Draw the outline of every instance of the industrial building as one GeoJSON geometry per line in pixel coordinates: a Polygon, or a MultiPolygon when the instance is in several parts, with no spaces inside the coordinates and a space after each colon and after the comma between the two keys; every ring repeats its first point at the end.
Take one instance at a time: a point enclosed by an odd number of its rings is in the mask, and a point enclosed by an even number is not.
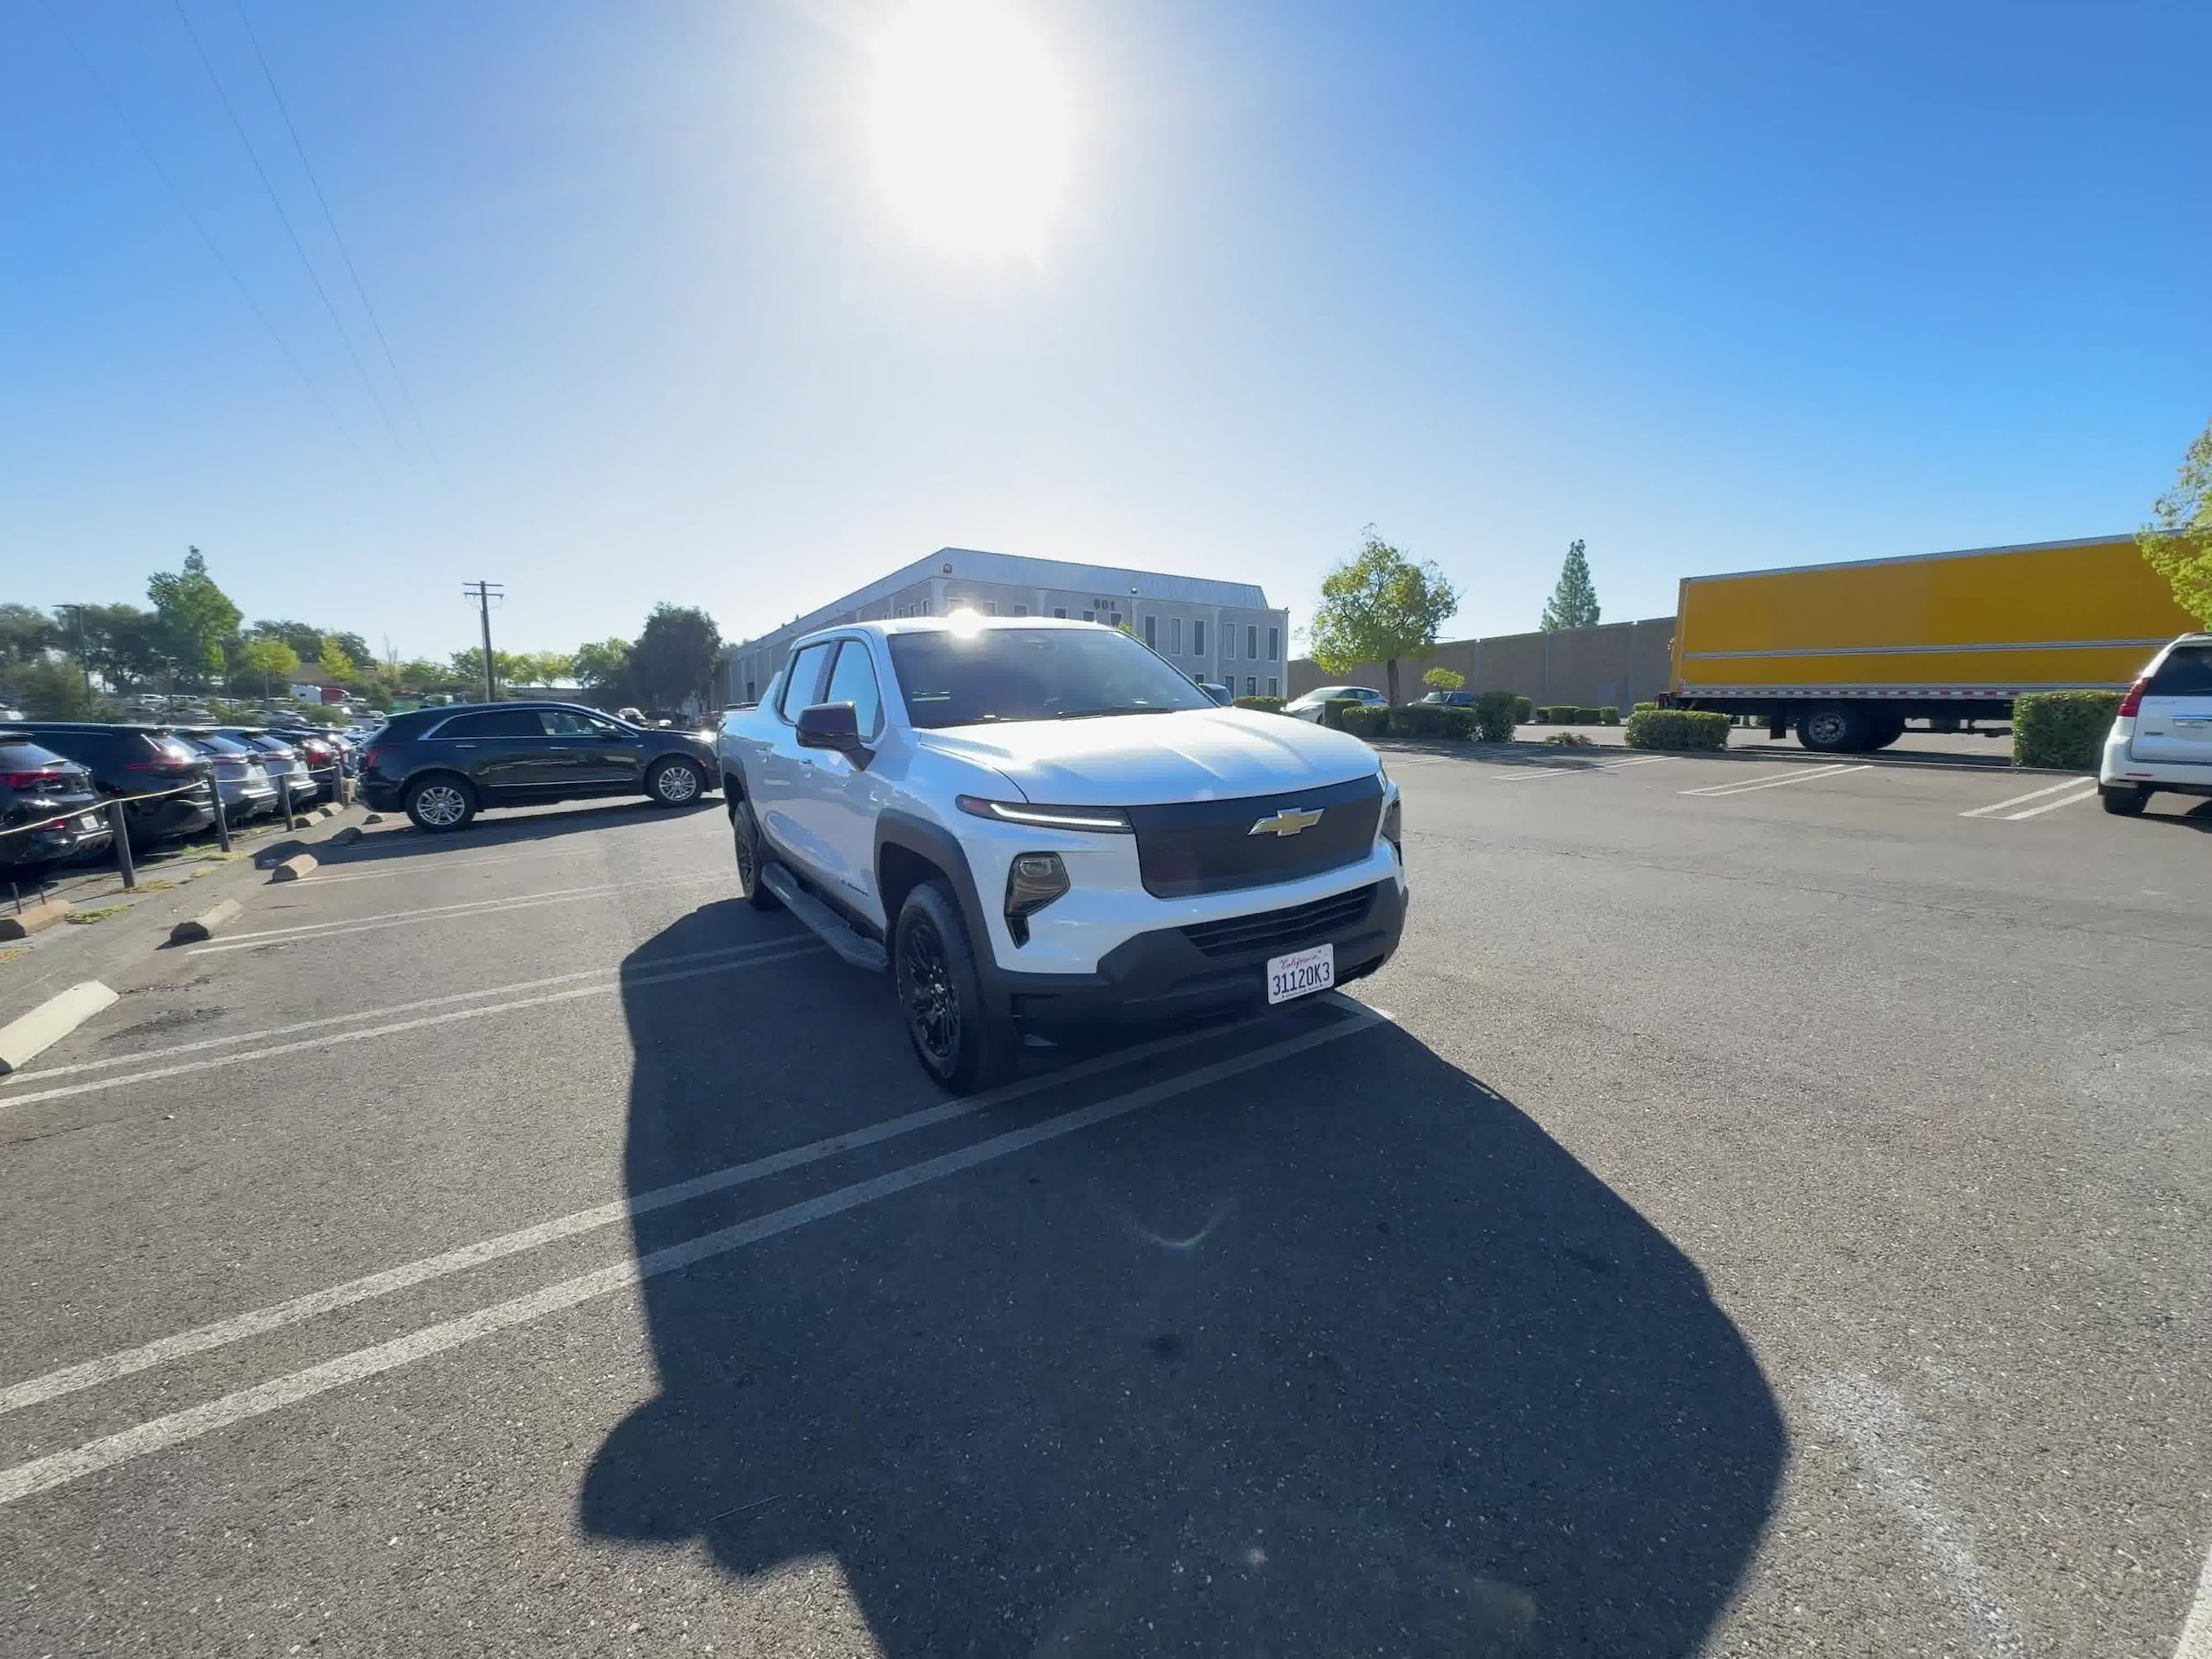
{"type": "Polygon", "coordinates": [[[726,648],[720,661],[718,692],[724,706],[755,702],[784,662],[793,640],[816,630],[853,622],[914,616],[942,616],[964,608],[985,615],[1058,617],[1125,626],[1191,679],[1231,686],[1240,695],[1285,695],[1289,611],[1271,606],[1258,584],[946,547],[766,634],[726,648]]]}
{"type": "MultiPolygon", "coordinates": [[[[1440,665],[1463,674],[1468,690],[1505,690],[1529,696],[1536,705],[1562,704],[1592,707],[1617,706],[1624,714],[1636,701],[1655,698],[1669,687],[1675,618],[1668,616],[1564,630],[1439,642],[1429,656],[1400,660],[1400,695],[1411,701],[1424,695],[1421,674],[1440,665]]],[[[1332,674],[1302,657],[1290,664],[1287,683],[1294,696],[1328,684],[1356,684],[1387,689],[1383,664],[1361,664],[1346,673],[1332,674]]]]}

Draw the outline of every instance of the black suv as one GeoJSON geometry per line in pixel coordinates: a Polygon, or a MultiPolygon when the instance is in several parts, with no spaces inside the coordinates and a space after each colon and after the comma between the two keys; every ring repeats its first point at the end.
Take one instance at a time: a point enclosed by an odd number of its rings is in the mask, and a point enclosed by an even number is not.
{"type": "Polygon", "coordinates": [[[125,827],[133,846],[194,833],[212,825],[215,814],[212,762],[162,726],[40,721],[9,722],[9,729],[27,734],[35,743],[86,768],[103,795],[129,797],[124,809],[125,827]]]}
{"type": "Polygon", "coordinates": [[[676,808],[700,801],[718,774],[711,743],[689,733],[636,727],[585,706],[564,703],[517,702],[426,708],[395,716],[375,736],[359,764],[358,793],[374,810],[404,810],[419,828],[436,832],[459,829],[485,807],[641,794],[659,804],[676,808]]]}
{"type": "Polygon", "coordinates": [[[69,857],[86,856],[107,848],[111,839],[104,804],[87,770],[40,745],[21,731],[0,728],[0,871],[15,872],[69,857]]]}

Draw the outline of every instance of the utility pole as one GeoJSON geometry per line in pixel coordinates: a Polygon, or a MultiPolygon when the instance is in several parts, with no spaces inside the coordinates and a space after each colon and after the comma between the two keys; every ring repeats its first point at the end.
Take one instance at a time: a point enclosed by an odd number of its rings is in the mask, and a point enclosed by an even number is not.
{"type": "Polygon", "coordinates": [[[465,595],[475,599],[479,604],[481,626],[482,658],[486,702],[497,701],[497,695],[488,613],[491,603],[503,596],[503,585],[480,580],[464,586],[465,595]]]}

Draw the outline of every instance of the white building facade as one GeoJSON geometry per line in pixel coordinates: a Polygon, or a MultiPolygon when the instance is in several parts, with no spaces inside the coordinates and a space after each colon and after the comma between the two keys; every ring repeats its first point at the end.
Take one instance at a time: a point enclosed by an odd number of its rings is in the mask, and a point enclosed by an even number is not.
{"type": "Polygon", "coordinates": [[[1271,607],[1260,585],[960,549],[944,549],[757,638],[725,648],[718,687],[724,706],[755,702],[785,661],[792,641],[816,630],[853,622],[972,610],[985,615],[1059,617],[1125,626],[1191,679],[1229,686],[1239,695],[1285,695],[1289,633],[1287,610],[1271,607]]]}

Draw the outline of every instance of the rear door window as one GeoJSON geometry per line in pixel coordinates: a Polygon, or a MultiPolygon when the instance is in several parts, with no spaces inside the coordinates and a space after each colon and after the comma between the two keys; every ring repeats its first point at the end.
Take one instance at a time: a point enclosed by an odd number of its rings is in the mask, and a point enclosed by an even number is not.
{"type": "Polygon", "coordinates": [[[2153,680],[2145,695],[2161,697],[2212,697],[2212,648],[2193,647],[2172,650],[2153,680]]]}
{"type": "Polygon", "coordinates": [[[546,729],[537,710],[489,710],[456,717],[436,733],[438,738],[471,740],[544,736],[546,729]]]}

